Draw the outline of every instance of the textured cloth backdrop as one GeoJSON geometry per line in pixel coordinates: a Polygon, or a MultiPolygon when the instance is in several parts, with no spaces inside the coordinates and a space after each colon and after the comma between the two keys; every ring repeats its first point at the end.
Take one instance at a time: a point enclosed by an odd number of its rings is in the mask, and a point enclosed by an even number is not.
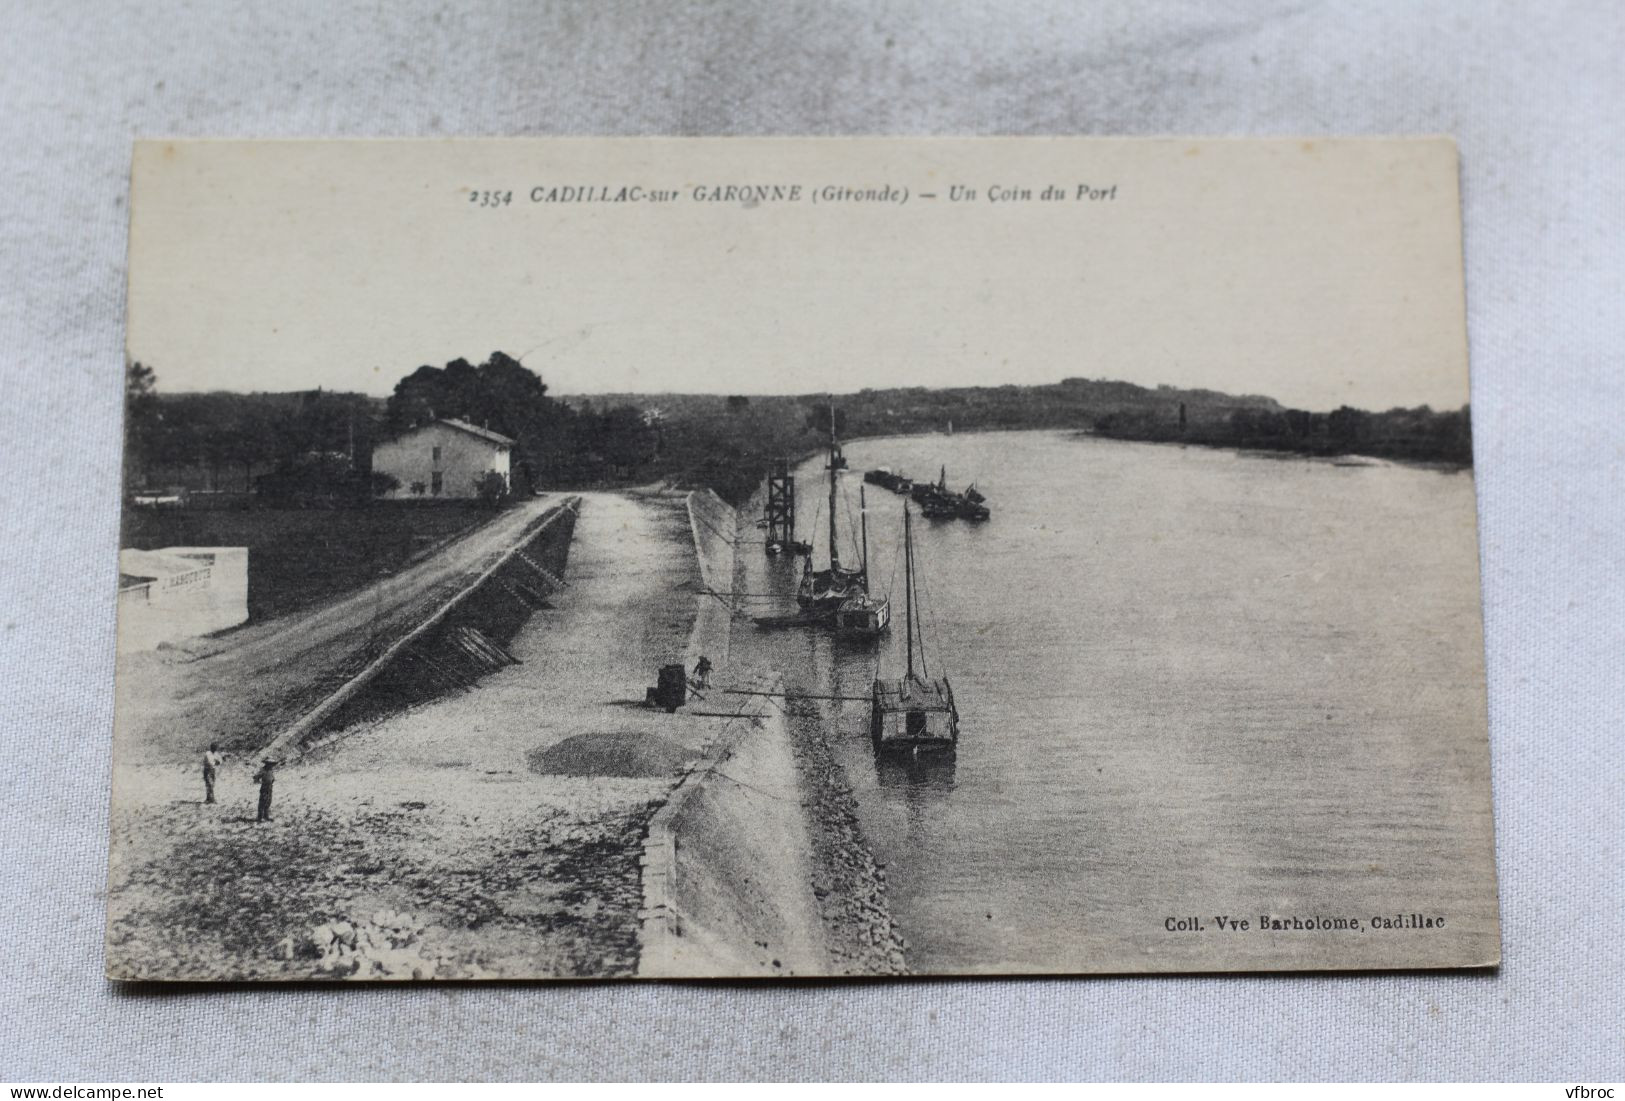
{"type": "Polygon", "coordinates": [[[1625,1074],[1625,867],[1620,726],[1625,717],[1625,251],[1624,18],[1617,3],[897,3],[337,4],[4,3],[0,15],[0,242],[4,559],[0,717],[5,736],[0,1079],[748,1077],[1530,1078],[1576,1080],[1625,1074]],[[1454,133],[1463,153],[1470,330],[1506,963],[1499,974],[879,983],[835,985],[586,985],[429,988],[120,990],[100,978],[118,491],[127,169],[133,136],[791,133],[1378,134],[1454,133]]]}

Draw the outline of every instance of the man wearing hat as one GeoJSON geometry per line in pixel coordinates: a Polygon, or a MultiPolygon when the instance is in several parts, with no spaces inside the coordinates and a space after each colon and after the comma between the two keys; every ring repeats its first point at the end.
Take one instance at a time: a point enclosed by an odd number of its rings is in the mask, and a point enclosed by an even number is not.
{"type": "Polygon", "coordinates": [[[257,822],[271,821],[271,809],[277,761],[271,758],[265,758],[259,771],[253,777],[259,784],[259,794],[257,822]]]}

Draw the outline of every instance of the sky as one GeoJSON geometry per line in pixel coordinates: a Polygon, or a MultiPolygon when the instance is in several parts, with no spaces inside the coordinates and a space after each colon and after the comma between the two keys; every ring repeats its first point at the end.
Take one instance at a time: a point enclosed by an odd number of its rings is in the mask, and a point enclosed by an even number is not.
{"type": "Polygon", "coordinates": [[[160,391],[337,389],[383,395],[415,367],[504,351],[519,357],[560,394],[619,392],[804,393],[882,387],[1050,383],[1070,375],[1263,394],[1299,408],[1459,406],[1468,400],[1455,148],[1447,142],[1010,139],[570,139],[395,142],[181,142],[138,145],[132,191],[128,355],[156,369],[160,391]],[[778,188],[753,203],[726,194],[727,186],[778,188]],[[642,187],[638,202],[579,201],[618,193],[642,187]],[[869,193],[863,201],[829,196],[829,187],[869,193]]]}

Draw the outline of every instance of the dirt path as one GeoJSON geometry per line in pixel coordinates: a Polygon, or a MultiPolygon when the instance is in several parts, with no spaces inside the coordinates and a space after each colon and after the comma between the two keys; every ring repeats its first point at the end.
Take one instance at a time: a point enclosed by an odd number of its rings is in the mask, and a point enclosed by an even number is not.
{"type": "Polygon", "coordinates": [[[636,706],[660,663],[681,660],[695,616],[698,572],[682,498],[584,494],[565,589],[521,631],[510,649],[522,662],[483,680],[475,690],[406,712],[350,735],[284,770],[276,790],[276,821],[258,826],[251,820],[254,794],[239,761],[221,778],[221,804],[204,807],[191,765],[174,763],[162,745],[148,760],[119,762],[121,792],[140,792],[115,810],[109,962],[118,974],[294,979],[316,976],[390,978],[632,974],[637,966],[640,846],[648,819],[675,781],[675,771],[718,720],[683,711],[671,716],[636,706]]]}
{"type": "Polygon", "coordinates": [[[457,592],[561,504],[562,498],[527,500],[399,573],[326,605],[175,648],[120,656],[118,663],[115,759],[151,760],[156,753],[189,759],[202,743],[214,740],[233,750],[258,747],[359,668],[367,658],[420,622],[423,616],[457,592]]]}

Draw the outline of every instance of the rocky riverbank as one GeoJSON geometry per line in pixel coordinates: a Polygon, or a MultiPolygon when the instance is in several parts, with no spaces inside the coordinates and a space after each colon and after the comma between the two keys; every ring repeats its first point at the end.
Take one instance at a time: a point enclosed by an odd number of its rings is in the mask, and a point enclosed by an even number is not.
{"type": "MultiPolygon", "coordinates": [[[[886,872],[876,861],[860,822],[850,779],[829,745],[841,721],[833,708],[818,700],[776,700],[779,711],[776,736],[784,740],[789,752],[783,767],[793,770],[807,854],[804,863],[822,932],[825,956],[820,973],[832,975],[881,975],[906,973],[904,937],[892,915],[887,895],[886,872]]],[[[748,622],[735,626],[733,676],[740,677],[790,672],[773,667],[786,656],[784,635],[763,638],[748,622]]],[[[745,554],[761,555],[760,535],[753,531],[738,537],[730,583],[736,593],[763,587],[758,568],[745,554]]],[[[746,517],[760,516],[765,500],[764,484],[739,512],[746,517]]]]}
{"type": "Polygon", "coordinates": [[[861,828],[850,782],[829,748],[822,723],[791,720],[788,725],[803,789],[812,845],[813,889],[827,933],[830,973],[846,975],[906,975],[905,940],[888,906],[885,870],[877,863],[861,828]]]}

